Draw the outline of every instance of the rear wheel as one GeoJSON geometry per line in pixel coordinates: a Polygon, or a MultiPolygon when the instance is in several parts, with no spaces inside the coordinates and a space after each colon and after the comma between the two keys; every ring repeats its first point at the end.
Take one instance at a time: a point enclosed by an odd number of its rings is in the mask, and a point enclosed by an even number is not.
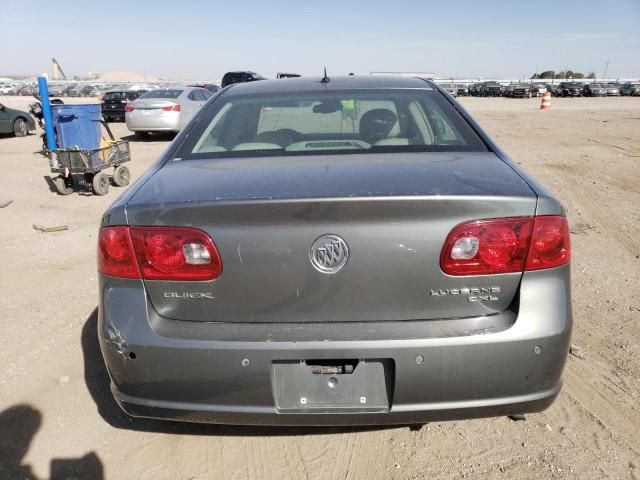
{"type": "Polygon", "coordinates": [[[127,186],[130,181],[130,173],[129,169],[125,166],[120,165],[114,169],[113,178],[113,182],[116,186],[121,187],[127,186]]]}
{"type": "Polygon", "coordinates": [[[101,196],[107,194],[109,189],[109,178],[106,174],[102,173],[96,173],[92,180],[93,194],[101,196]]]}
{"type": "Polygon", "coordinates": [[[22,118],[17,118],[14,122],[13,127],[13,131],[15,136],[18,137],[23,137],[27,135],[28,135],[28,126],[26,121],[22,118]]]}
{"type": "Polygon", "coordinates": [[[74,192],[73,183],[71,177],[65,178],[60,176],[53,179],[57,192],[61,195],[68,195],[74,192]]]}

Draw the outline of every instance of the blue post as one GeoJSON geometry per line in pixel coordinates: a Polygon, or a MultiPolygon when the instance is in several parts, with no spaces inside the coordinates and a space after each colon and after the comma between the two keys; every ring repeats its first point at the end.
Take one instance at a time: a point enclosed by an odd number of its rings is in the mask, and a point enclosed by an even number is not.
{"type": "Polygon", "coordinates": [[[38,76],[38,82],[39,94],[42,107],[43,118],[45,123],[45,130],[47,141],[47,146],[50,151],[55,151],[57,147],[55,140],[55,136],[53,122],[53,117],[50,102],[48,91],[47,81],[44,76],[38,76]]]}

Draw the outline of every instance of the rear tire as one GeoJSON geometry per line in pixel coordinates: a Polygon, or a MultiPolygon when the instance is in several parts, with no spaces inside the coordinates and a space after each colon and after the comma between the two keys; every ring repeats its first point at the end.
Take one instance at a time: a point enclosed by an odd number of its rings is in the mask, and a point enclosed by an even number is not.
{"type": "Polygon", "coordinates": [[[130,173],[129,169],[125,166],[120,165],[114,169],[113,178],[113,182],[116,186],[120,187],[124,187],[128,185],[130,181],[130,173]]]}
{"type": "Polygon", "coordinates": [[[23,137],[28,135],[28,126],[26,121],[22,118],[17,118],[14,122],[13,127],[13,131],[15,136],[18,137],[23,137]]]}
{"type": "Polygon", "coordinates": [[[71,178],[68,180],[61,176],[59,176],[53,180],[55,185],[56,191],[61,195],[67,195],[72,194],[74,190],[71,178]]]}
{"type": "Polygon", "coordinates": [[[102,196],[107,194],[109,189],[109,177],[105,174],[100,172],[95,174],[92,180],[93,193],[98,196],[102,196]]]}

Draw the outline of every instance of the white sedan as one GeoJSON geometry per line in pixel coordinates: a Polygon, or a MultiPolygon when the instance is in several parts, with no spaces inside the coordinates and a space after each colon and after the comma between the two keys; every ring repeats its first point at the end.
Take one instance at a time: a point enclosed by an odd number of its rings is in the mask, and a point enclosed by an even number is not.
{"type": "Polygon", "coordinates": [[[125,121],[128,129],[136,134],[144,134],[152,132],[177,132],[188,123],[213,94],[207,90],[196,87],[173,87],[148,91],[125,107],[125,121]]]}

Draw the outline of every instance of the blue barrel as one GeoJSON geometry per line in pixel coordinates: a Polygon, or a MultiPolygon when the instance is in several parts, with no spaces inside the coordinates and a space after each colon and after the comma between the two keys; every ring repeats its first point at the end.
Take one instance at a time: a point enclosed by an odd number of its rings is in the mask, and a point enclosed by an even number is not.
{"type": "Polygon", "coordinates": [[[54,125],[56,130],[58,148],[80,149],[85,150],[92,150],[100,148],[101,136],[101,106],[98,104],[66,104],[62,105],[51,105],[53,114],[54,125]]]}

